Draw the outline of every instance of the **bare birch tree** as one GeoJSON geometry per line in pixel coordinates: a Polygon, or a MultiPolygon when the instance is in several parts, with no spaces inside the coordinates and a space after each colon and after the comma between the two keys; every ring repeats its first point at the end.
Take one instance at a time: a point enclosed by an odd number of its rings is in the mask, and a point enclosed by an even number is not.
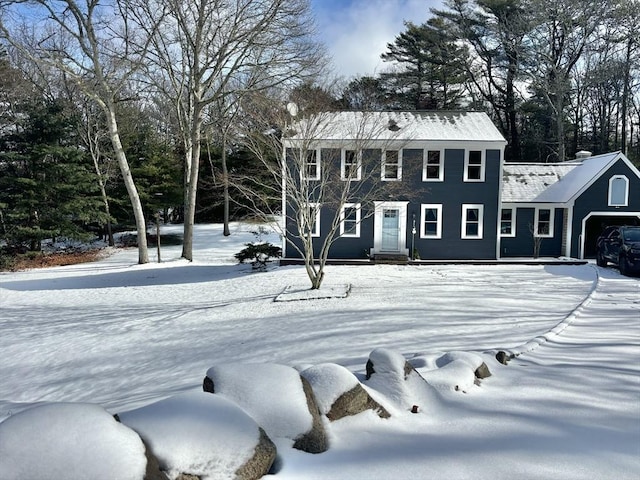
{"type": "Polygon", "coordinates": [[[198,0],[192,1],[171,0],[163,2],[144,2],[147,6],[147,16],[153,20],[158,9],[167,8],[168,16],[162,29],[156,32],[149,70],[161,91],[174,102],[185,154],[185,200],[183,258],[193,260],[193,233],[202,139],[207,117],[222,97],[241,91],[256,91],[287,83],[315,72],[322,57],[322,52],[312,38],[314,31],[307,0],[198,0]]]}
{"type": "Polygon", "coordinates": [[[141,37],[136,19],[137,9],[129,0],[116,0],[106,3],[96,0],[77,1],[73,0],[50,1],[46,0],[0,0],[0,37],[9,42],[24,55],[36,63],[43,63],[58,70],[75,82],[84,94],[98,105],[104,113],[111,143],[129,196],[136,223],[139,256],[138,263],[148,263],[145,219],[139,195],[130,170],[118,129],[117,105],[132,76],[139,70],[146,53],[146,39],[141,37]]]}

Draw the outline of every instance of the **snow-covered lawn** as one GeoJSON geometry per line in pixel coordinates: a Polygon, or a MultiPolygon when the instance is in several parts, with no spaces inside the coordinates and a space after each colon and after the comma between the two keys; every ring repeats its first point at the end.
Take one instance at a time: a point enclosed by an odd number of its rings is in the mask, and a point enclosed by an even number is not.
{"type": "Polygon", "coordinates": [[[635,479],[640,478],[640,279],[621,277],[615,269],[599,269],[593,265],[576,266],[472,265],[413,266],[372,265],[327,267],[326,287],[352,285],[348,297],[273,302],[287,287],[306,288],[308,283],[303,267],[282,267],[252,274],[250,266],[234,264],[233,254],[253,238],[251,225],[236,223],[231,237],[222,237],[220,225],[203,225],[196,228],[195,262],[179,261],[180,247],[163,247],[161,264],[136,265],[137,250],[123,250],[92,264],[0,274],[0,421],[39,402],[83,402],[100,404],[112,413],[128,411],[200,387],[208,368],[223,364],[276,363],[300,368],[330,362],[344,366],[363,380],[368,355],[379,346],[400,352],[425,374],[442,354],[456,350],[483,354],[493,375],[465,392],[443,390],[444,406],[436,415],[404,413],[385,420],[366,413],[331,423],[329,451],[315,455],[280,447],[276,479],[635,479]],[[492,359],[498,349],[522,354],[505,366],[492,359]]]}

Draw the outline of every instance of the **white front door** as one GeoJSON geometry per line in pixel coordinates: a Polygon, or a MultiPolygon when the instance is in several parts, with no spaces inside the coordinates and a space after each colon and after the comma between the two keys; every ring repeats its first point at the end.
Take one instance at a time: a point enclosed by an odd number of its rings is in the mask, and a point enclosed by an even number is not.
{"type": "Polygon", "coordinates": [[[408,255],[408,249],[406,248],[407,216],[407,208],[408,202],[374,202],[375,206],[374,229],[374,245],[371,253],[375,255],[377,253],[390,253],[408,255]]]}

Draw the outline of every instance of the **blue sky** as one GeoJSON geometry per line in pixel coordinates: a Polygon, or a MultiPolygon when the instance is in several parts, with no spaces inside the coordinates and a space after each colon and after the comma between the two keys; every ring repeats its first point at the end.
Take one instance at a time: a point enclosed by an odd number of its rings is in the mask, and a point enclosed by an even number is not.
{"type": "Polygon", "coordinates": [[[386,50],[386,44],[393,41],[396,36],[404,30],[403,21],[407,20],[418,24],[423,23],[430,15],[428,10],[432,7],[441,8],[442,0],[310,0],[315,15],[319,32],[329,51],[337,74],[348,79],[360,75],[374,75],[386,66],[380,59],[380,55],[386,50]]]}

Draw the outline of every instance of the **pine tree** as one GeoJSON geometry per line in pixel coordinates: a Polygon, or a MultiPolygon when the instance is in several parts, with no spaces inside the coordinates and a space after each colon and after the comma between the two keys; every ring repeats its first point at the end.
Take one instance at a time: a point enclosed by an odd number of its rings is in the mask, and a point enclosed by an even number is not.
{"type": "Polygon", "coordinates": [[[85,155],[74,143],[74,119],[67,115],[61,103],[55,101],[28,107],[22,114],[23,124],[16,126],[15,131],[0,137],[0,206],[2,213],[4,239],[8,245],[26,247],[33,251],[40,251],[42,239],[62,237],[82,239],[90,237],[86,228],[90,223],[105,220],[95,176],[85,155]]]}

